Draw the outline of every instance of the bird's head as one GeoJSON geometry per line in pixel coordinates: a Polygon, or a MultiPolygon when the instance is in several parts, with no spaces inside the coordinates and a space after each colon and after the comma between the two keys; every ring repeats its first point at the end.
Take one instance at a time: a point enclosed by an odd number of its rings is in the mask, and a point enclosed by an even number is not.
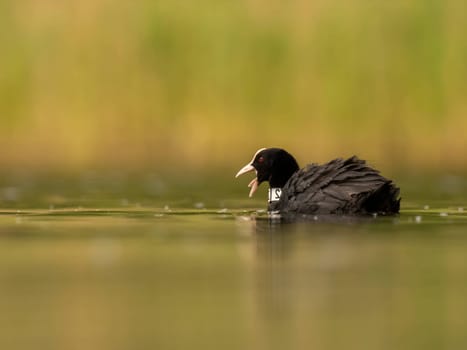
{"type": "Polygon", "coordinates": [[[277,148],[262,148],[257,151],[253,157],[252,161],[243,167],[236,175],[236,177],[255,170],[257,177],[252,180],[248,186],[250,189],[249,197],[251,197],[256,191],[259,185],[264,181],[268,181],[271,188],[282,188],[293,174],[300,168],[293,156],[283,149],[277,148]]]}

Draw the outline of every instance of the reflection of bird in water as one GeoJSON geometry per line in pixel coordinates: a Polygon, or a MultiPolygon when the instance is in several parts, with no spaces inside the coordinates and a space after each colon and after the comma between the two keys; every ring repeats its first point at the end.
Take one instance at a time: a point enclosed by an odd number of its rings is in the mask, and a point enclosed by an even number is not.
{"type": "Polygon", "coordinates": [[[278,211],[283,215],[292,214],[375,214],[388,215],[398,213],[400,205],[399,190],[391,181],[380,175],[378,171],[370,167],[363,161],[354,156],[348,159],[336,159],[322,165],[311,164],[300,170],[295,158],[284,150],[277,148],[264,148],[257,151],[250,163],[245,166],[237,173],[236,177],[254,170],[258,176],[249,184],[251,197],[261,183],[265,181],[269,182],[269,211],[278,211]]]}

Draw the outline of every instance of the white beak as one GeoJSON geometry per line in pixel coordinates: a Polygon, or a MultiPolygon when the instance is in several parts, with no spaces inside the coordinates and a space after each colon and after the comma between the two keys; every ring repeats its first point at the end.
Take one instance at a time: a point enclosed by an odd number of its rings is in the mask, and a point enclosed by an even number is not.
{"type": "Polygon", "coordinates": [[[245,166],[241,169],[240,170],[236,175],[235,177],[238,178],[239,176],[244,174],[255,170],[256,169],[252,166],[254,165],[249,164],[245,166]]]}
{"type": "MultiPolygon", "coordinates": [[[[249,183],[248,187],[250,188],[249,197],[251,198],[256,191],[258,187],[258,181],[256,177],[249,183]]],[[[239,177],[239,176],[252,171],[256,171],[256,169],[250,164],[249,164],[240,169],[240,171],[236,174],[235,178],[239,177]]]]}
{"type": "MultiPolygon", "coordinates": [[[[237,173],[235,177],[239,177],[239,176],[249,172],[254,171],[257,173],[256,169],[254,168],[252,164],[258,153],[266,149],[267,148],[260,148],[255,154],[252,159],[250,163],[245,166],[237,173]]],[[[248,187],[250,188],[249,197],[252,197],[253,195],[256,191],[259,185],[257,177],[256,177],[249,183],[248,187]]]]}

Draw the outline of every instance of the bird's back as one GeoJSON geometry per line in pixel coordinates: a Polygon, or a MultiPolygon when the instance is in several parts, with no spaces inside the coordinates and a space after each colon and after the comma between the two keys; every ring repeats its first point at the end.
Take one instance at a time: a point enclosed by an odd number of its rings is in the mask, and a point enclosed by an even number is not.
{"type": "Polygon", "coordinates": [[[384,214],[393,214],[398,212],[400,204],[399,189],[389,180],[380,175],[378,171],[368,166],[365,161],[361,160],[354,156],[348,159],[336,159],[322,165],[311,164],[298,171],[291,177],[282,190],[281,199],[275,203],[271,203],[270,210],[278,210],[283,214],[369,214],[373,213],[384,214]]]}

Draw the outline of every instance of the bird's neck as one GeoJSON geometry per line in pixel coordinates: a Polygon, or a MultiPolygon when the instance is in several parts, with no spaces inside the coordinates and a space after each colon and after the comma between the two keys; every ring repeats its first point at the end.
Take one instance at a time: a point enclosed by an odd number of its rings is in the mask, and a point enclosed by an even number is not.
{"type": "Polygon", "coordinates": [[[272,172],[272,174],[269,179],[269,184],[271,188],[283,188],[293,174],[299,169],[298,165],[293,158],[293,162],[288,163],[284,166],[278,166],[275,171],[272,172]]]}
{"type": "Polygon", "coordinates": [[[281,188],[285,186],[290,177],[293,173],[291,174],[278,174],[274,176],[274,175],[270,177],[269,182],[270,188],[281,188]]]}
{"type": "MultiPolygon", "coordinates": [[[[281,192],[280,190],[284,187],[290,178],[299,168],[298,164],[294,157],[290,154],[284,150],[280,150],[271,166],[270,176],[268,180],[270,187],[272,190],[273,194],[281,192]]],[[[275,196],[272,197],[275,198],[275,196]]]]}
{"type": "Polygon", "coordinates": [[[280,200],[282,193],[282,189],[286,184],[292,175],[298,170],[298,166],[293,168],[288,171],[283,171],[280,173],[273,176],[269,179],[269,183],[270,187],[268,193],[268,199],[269,205],[280,200]]]}

